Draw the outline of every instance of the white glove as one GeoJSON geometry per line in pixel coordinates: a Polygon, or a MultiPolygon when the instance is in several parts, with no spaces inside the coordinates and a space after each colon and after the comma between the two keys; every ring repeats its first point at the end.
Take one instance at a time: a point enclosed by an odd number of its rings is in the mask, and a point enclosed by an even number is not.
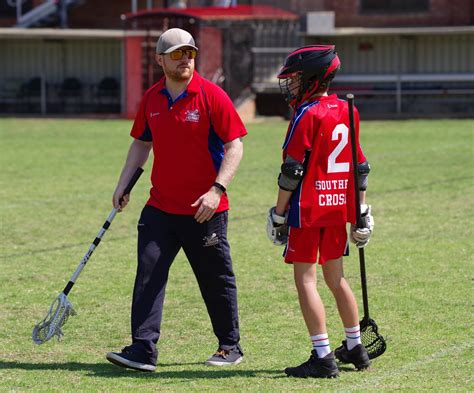
{"type": "Polygon", "coordinates": [[[370,240],[370,238],[374,228],[374,219],[371,213],[371,205],[363,204],[361,206],[361,215],[363,227],[358,229],[357,226],[351,223],[350,239],[358,248],[362,248],[366,246],[370,240]]]}
{"type": "Polygon", "coordinates": [[[269,239],[273,244],[278,245],[286,245],[288,238],[288,227],[286,224],[286,217],[278,215],[275,211],[275,207],[271,207],[269,211],[267,219],[267,235],[269,239]]]}

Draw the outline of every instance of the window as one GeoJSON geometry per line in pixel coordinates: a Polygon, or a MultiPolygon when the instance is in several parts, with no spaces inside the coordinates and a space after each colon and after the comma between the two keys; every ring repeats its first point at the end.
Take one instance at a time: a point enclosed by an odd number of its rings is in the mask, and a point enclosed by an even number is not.
{"type": "Polygon", "coordinates": [[[430,0],[361,0],[361,6],[360,11],[362,14],[379,13],[391,13],[396,12],[400,13],[409,12],[425,12],[429,11],[430,0]]]}

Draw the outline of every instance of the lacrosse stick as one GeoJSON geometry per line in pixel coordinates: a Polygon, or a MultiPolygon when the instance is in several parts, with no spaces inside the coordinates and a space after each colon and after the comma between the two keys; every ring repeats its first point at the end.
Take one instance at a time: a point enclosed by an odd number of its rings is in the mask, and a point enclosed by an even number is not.
{"type": "MultiPolygon", "coordinates": [[[[367,287],[364,248],[359,248],[359,256],[364,315],[363,319],[360,322],[361,340],[367,351],[370,359],[373,359],[383,354],[386,349],[386,343],[384,338],[378,332],[378,327],[374,320],[369,317],[369,311],[367,287]]],[[[363,227],[360,204],[360,196],[358,186],[359,182],[357,153],[354,116],[354,94],[347,94],[347,98],[349,106],[349,111],[350,133],[352,149],[352,155],[354,178],[354,183],[356,206],[356,213],[357,227],[363,227]]]]}
{"type": "MultiPolygon", "coordinates": [[[[35,343],[39,345],[44,343],[56,335],[59,342],[63,335],[62,327],[67,321],[69,317],[75,315],[75,312],[67,297],[78,277],[88,261],[94,250],[99,244],[104,234],[111,224],[119,209],[113,208],[107,218],[97,236],[94,240],[67,284],[62,292],[53,302],[50,307],[48,312],[43,320],[34,327],[32,333],[32,338],[35,343]]],[[[143,172],[143,168],[137,168],[124,191],[123,195],[129,194],[143,172]]],[[[123,201],[121,197],[120,203],[123,201]]]]}

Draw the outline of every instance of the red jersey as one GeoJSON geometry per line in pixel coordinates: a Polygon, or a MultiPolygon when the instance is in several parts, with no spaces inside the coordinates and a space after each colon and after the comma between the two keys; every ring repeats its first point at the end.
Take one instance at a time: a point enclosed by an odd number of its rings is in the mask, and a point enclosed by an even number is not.
{"type": "MultiPolygon", "coordinates": [[[[228,95],[219,87],[201,77],[195,71],[193,77],[186,90],[173,101],[165,86],[165,77],[145,92],[130,133],[132,137],[145,141],[152,141],[154,158],[151,176],[152,187],[150,191],[150,197],[147,203],[168,213],[194,215],[198,208],[190,205],[209,190],[214,183],[225,153],[224,144],[241,137],[245,136],[247,132],[228,95]]],[[[224,192],[216,212],[228,210],[228,198],[224,192]]]]}
{"type": "MultiPolygon", "coordinates": [[[[348,103],[340,99],[335,95],[318,97],[313,101],[302,104],[296,111],[289,125],[283,148],[283,160],[288,155],[304,164],[305,174],[298,187],[291,195],[288,222],[290,226],[299,228],[343,225],[349,222],[355,223],[355,206],[353,170],[348,108],[348,103]]],[[[354,108],[354,115],[358,156],[358,164],[366,160],[359,143],[359,112],[354,108]]]]}

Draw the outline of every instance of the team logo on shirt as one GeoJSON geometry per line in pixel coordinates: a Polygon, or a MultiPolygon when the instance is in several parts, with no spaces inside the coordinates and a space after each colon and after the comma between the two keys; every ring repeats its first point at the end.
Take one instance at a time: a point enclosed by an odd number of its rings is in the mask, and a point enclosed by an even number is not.
{"type": "Polygon", "coordinates": [[[199,110],[197,109],[193,110],[187,110],[185,113],[185,121],[194,122],[199,122],[200,117],[199,110]]]}
{"type": "Polygon", "coordinates": [[[315,180],[315,187],[318,192],[318,198],[319,206],[329,206],[346,205],[346,192],[348,183],[348,179],[343,179],[339,180],[315,180]]]}
{"type": "Polygon", "coordinates": [[[150,112],[150,118],[157,116],[161,113],[158,112],[150,112]]]}

